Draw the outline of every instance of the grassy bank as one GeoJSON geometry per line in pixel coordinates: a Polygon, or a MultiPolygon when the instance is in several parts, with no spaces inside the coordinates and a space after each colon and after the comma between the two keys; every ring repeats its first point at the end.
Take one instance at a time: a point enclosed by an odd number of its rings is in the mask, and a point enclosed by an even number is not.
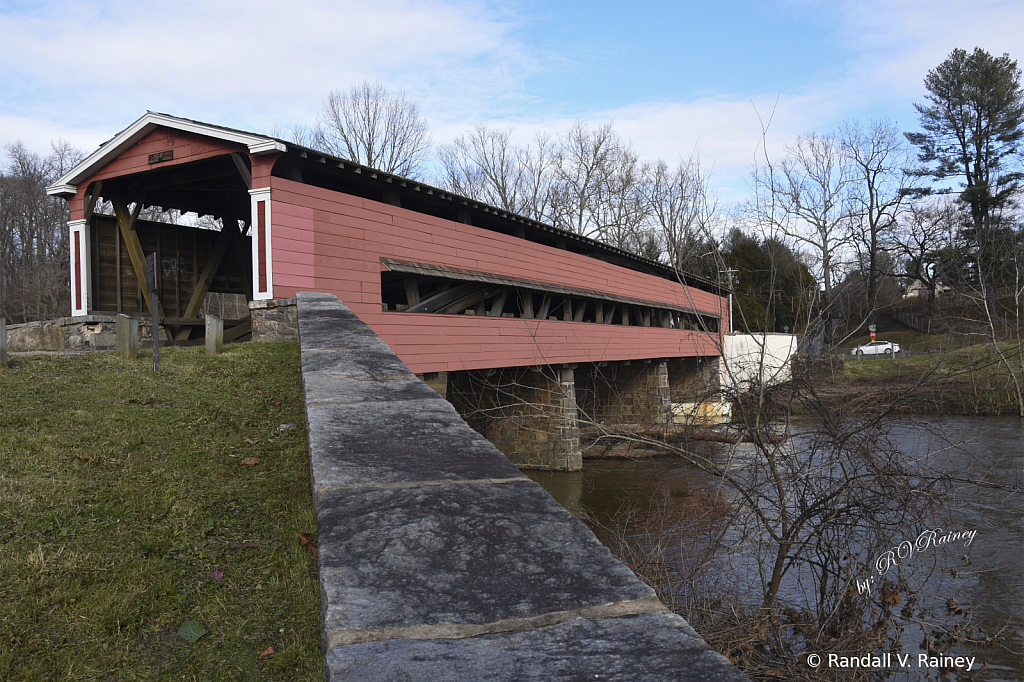
{"type": "MultiPolygon", "coordinates": [[[[897,411],[908,413],[981,415],[1017,415],[1017,399],[1009,371],[991,345],[978,345],[942,353],[922,355],[887,357],[883,356],[856,358],[843,356],[844,368],[834,382],[826,381],[820,392],[844,403],[856,411],[870,411],[873,406],[898,402],[897,411]]],[[[1018,343],[1006,342],[999,345],[1020,382],[1024,380],[1021,374],[1022,350],[1018,343]]]]}
{"type": "Polygon", "coordinates": [[[223,356],[207,357],[203,348],[164,349],[161,354],[162,375],[153,375],[151,355],[128,362],[105,353],[77,357],[15,356],[0,379],[0,680],[322,680],[315,556],[310,536],[316,531],[312,508],[297,344],[248,344],[231,345],[223,356]]]}

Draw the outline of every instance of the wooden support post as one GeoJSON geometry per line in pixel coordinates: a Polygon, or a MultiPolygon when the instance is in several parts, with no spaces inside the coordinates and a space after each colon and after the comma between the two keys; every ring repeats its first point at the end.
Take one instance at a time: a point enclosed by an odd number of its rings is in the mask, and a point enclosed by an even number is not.
{"type": "Polygon", "coordinates": [[[533,295],[532,292],[526,291],[521,291],[522,301],[522,316],[526,319],[534,319],[533,295]]]}
{"type": "Polygon", "coordinates": [[[582,322],[588,303],[585,299],[578,302],[577,304],[573,321],[578,322],[582,322]]]}
{"type": "Polygon", "coordinates": [[[85,207],[84,220],[89,221],[93,214],[97,200],[102,190],[103,182],[102,180],[96,182],[95,186],[91,194],[87,194],[85,197],[85,207]]]}
{"type": "Polygon", "coordinates": [[[572,302],[571,298],[565,297],[562,304],[563,310],[563,321],[572,321],[573,317],[573,313],[572,302]]]}
{"type": "Polygon", "coordinates": [[[0,367],[5,368],[7,367],[7,342],[6,319],[4,316],[0,315],[0,367]]]}
{"type": "MultiPolygon", "coordinates": [[[[133,232],[144,203],[140,200],[135,203],[134,207],[131,212],[130,222],[129,229],[133,232]]],[[[158,242],[159,245],[159,239],[158,242]]]]}
{"type": "Polygon", "coordinates": [[[508,291],[506,289],[497,295],[494,300],[491,308],[488,312],[488,316],[495,317],[500,317],[502,316],[504,304],[506,300],[508,291]]]}
{"type": "Polygon", "coordinates": [[[407,302],[407,309],[419,304],[422,300],[418,280],[415,276],[408,275],[405,276],[403,281],[407,302]]]}
{"type": "Polygon", "coordinates": [[[158,292],[155,290],[149,293],[152,299],[151,311],[153,310],[152,316],[151,335],[154,365],[154,373],[160,374],[159,358],[160,340],[159,341],[160,333],[159,319],[156,312],[159,308],[158,292]]]}
{"type": "Polygon", "coordinates": [[[207,314],[205,317],[205,337],[206,353],[209,355],[218,355],[223,352],[224,340],[224,326],[223,319],[212,315],[207,314]]]}
{"type": "Polygon", "coordinates": [[[538,313],[537,318],[542,320],[546,320],[550,311],[551,297],[549,294],[544,294],[542,298],[542,302],[538,313]]]}
{"type": "MultiPolygon", "coordinates": [[[[113,199],[112,201],[119,228],[126,245],[140,289],[145,289],[146,279],[145,264],[146,258],[144,254],[136,232],[132,229],[134,223],[128,210],[126,202],[122,199],[113,199]]],[[[152,297],[147,294],[143,296],[147,309],[152,312],[152,297]]],[[[164,312],[161,305],[157,301],[158,307],[156,314],[160,317],[164,317],[164,312]]],[[[160,333],[154,330],[155,335],[160,333]]]]}
{"type": "Polygon", "coordinates": [[[252,189],[252,177],[250,172],[244,161],[238,153],[232,153],[231,157],[238,171],[246,185],[247,189],[252,189]]]}
{"type": "Polygon", "coordinates": [[[630,310],[630,306],[623,304],[621,314],[621,324],[624,326],[629,326],[630,323],[629,318],[630,310]]]}
{"type": "Polygon", "coordinates": [[[132,360],[137,358],[138,350],[139,322],[137,318],[132,317],[122,314],[118,314],[116,321],[116,356],[132,360]]]}
{"type": "Polygon", "coordinates": [[[602,301],[597,301],[595,309],[595,323],[600,324],[604,324],[604,305],[602,301]]]}

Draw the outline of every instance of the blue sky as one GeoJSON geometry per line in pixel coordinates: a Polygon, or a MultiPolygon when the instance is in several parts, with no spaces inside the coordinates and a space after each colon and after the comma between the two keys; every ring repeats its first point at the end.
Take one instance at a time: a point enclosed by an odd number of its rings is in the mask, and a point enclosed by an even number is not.
{"type": "Polygon", "coordinates": [[[555,136],[577,119],[596,124],[612,121],[644,158],[674,161],[698,151],[725,203],[741,201],[746,193],[745,176],[759,149],[763,121],[772,116],[766,140],[769,153],[776,156],[802,132],[828,132],[844,119],[891,118],[905,131],[917,128],[913,102],[923,100],[923,77],[956,47],[984,49],[1024,60],[1024,3],[1020,0],[963,0],[861,1],[771,0],[760,2],[615,2],[467,1],[463,2],[278,0],[105,3],[93,0],[19,2],[0,0],[0,144],[19,140],[42,154],[59,137],[89,151],[149,109],[259,132],[268,132],[277,124],[312,123],[327,92],[367,79],[407,93],[421,105],[437,143],[445,143],[476,124],[513,125],[524,142],[540,130],[555,136]]]}

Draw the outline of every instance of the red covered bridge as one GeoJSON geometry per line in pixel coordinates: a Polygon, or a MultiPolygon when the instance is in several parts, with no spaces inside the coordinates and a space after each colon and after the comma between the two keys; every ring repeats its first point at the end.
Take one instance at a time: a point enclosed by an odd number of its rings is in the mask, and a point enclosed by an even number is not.
{"type": "MultiPolygon", "coordinates": [[[[473,386],[484,380],[494,391],[491,408],[502,406],[501,394],[549,386],[553,407],[564,417],[566,384],[574,393],[570,400],[594,418],[627,420],[640,402],[627,386],[643,384],[664,413],[666,401],[681,397],[686,377],[699,370],[699,358],[717,358],[727,322],[727,301],[715,284],[604,244],[421,183],[384,173],[276,138],[149,112],[107,142],[47,190],[70,202],[72,316],[109,312],[144,315],[149,302],[141,293],[145,254],[155,251],[161,264],[160,316],[168,334],[183,340],[200,328],[199,310],[209,292],[234,293],[251,301],[293,299],[299,290],[334,293],[377,333],[415,373],[449,372],[450,399],[471,419],[484,400],[473,386]],[[221,231],[140,221],[143,206],[159,206],[223,219],[221,231]],[[112,202],[114,216],[95,211],[101,200],[112,202]],[[603,386],[615,385],[613,400],[603,386]],[[473,393],[473,405],[459,398],[473,393]]],[[[574,453],[565,459],[503,442],[492,408],[485,422],[475,423],[523,466],[578,468],[574,453]]],[[[572,449],[572,429],[559,428],[572,449]]],[[[237,320],[237,331],[244,332],[246,320],[237,320]]]]}

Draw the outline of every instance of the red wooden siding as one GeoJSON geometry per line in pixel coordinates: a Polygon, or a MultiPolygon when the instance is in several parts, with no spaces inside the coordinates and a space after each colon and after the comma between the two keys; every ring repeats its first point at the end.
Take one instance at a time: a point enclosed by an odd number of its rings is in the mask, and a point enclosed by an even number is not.
{"type": "Polygon", "coordinates": [[[89,184],[94,181],[172,166],[236,152],[249,156],[247,146],[182,131],[161,127],[149,133],[85,180],[79,183],[75,197],[68,201],[72,220],[84,218],[84,196],[89,184]],[[149,164],[149,154],[173,150],[173,160],[149,164]]]}
{"type": "Polygon", "coordinates": [[[89,182],[115,176],[121,176],[194,161],[235,152],[248,156],[248,149],[243,145],[167,128],[158,128],[145,136],[89,178],[89,182]],[[173,160],[152,164],[148,162],[149,154],[173,150],[173,160]]]}
{"type": "Polygon", "coordinates": [[[716,295],[563,250],[381,203],[273,177],[272,237],[274,298],[288,298],[305,289],[335,294],[377,332],[416,373],[507,366],[719,354],[720,335],[671,329],[538,320],[381,312],[380,257],[460,268],[574,287],[691,308],[716,315],[724,314],[726,300],[716,295]]]}

